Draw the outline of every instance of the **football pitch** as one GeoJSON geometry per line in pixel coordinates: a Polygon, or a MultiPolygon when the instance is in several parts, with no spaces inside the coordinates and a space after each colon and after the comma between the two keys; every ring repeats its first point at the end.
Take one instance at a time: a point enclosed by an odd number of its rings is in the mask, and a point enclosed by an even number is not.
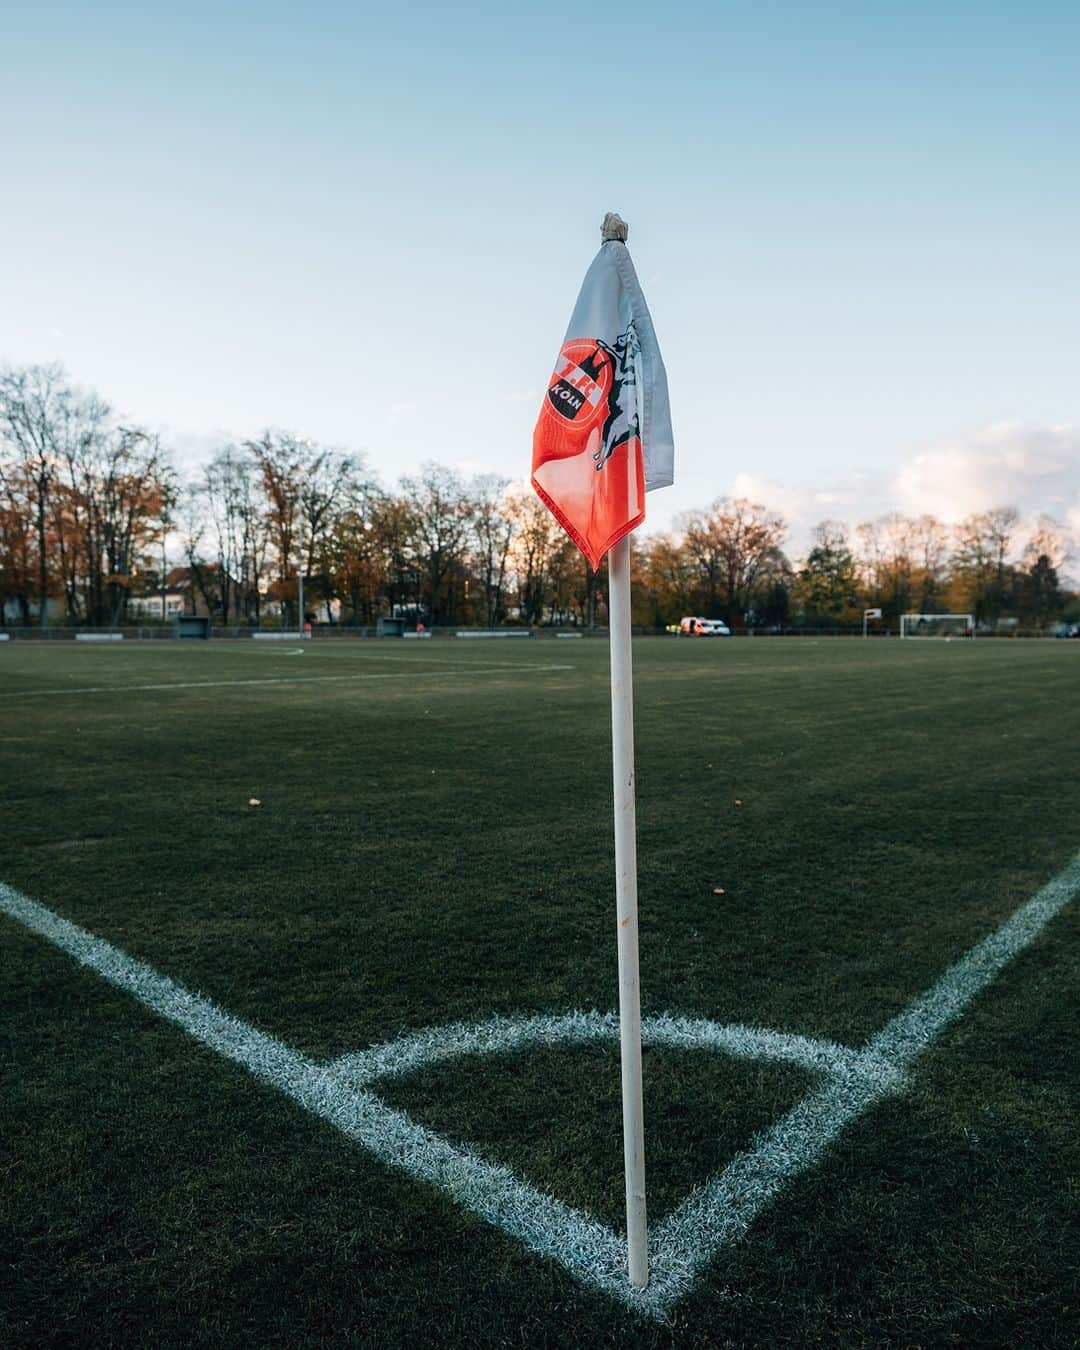
{"type": "Polygon", "coordinates": [[[2,1345],[476,1346],[1075,1345],[1078,1319],[1080,924],[1080,642],[653,639],[634,642],[647,1187],[655,1282],[641,1299],[626,1294],[624,1266],[607,651],[604,641],[0,644],[0,950],[3,972],[2,1345]]]}

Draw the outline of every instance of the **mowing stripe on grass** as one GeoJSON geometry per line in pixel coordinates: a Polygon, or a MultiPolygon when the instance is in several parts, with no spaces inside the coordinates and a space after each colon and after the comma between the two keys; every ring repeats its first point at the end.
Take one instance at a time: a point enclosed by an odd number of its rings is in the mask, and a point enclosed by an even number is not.
{"type": "Polygon", "coordinates": [[[0,909],[214,1050],[268,1082],[372,1152],[384,1163],[437,1186],[454,1200],[540,1255],[559,1261],[576,1279],[639,1311],[662,1321],[721,1248],[740,1239],[787,1183],[819,1161],[844,1128],[876,1102],[905,1089],[905,1070],[1080,891],[1080,855],[859,1051],[784,1033],[668,1016],[644,1019],[643,1038],[650,1044],[717,1051],[743,1057],[791,1062],[815,1073],[820,1081],[799,1103],[657,1225],[650,1238],[652,1277],[648,1288],[638,1291],[627,1280],[625,1238],[516,1177],[513,1173],[439,1137],[365,1090],[369,1084],[471,1054],[506,1053],[533,1045],[617,1040],[618,1022],[614,1014],[576,1013],[434,1027],[320,1066],[2,883],[0,909]]]}
{"type": "Polygon", "coordinates": [[[0,699],[65,695],[101,694],[205,688],[212,687],[276,685],[321,682],[334,682],[424,678],[463,674],[489,674],[521,671],[531,673],[573,670],[574,666],[565,664],[533,665],[508,664],[483,667],[466,665],[456,667],[445,667],[437,669],[331,675],[289,676],[124,685],[11,691],[0,693],[0,699]]]}

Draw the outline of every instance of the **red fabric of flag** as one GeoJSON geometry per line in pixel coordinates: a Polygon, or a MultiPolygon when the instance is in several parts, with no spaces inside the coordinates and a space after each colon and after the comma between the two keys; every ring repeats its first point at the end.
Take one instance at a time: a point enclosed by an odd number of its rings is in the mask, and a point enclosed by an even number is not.
{"type": "Polygon", "coordinates": [[[599,338],[573,338],[564,343],[553,371],[534,432],[532,479],[533,486],[596,571],[609,548],[645,518],[645,484],[640,440],[637,433],[635,378],[631,343],[617,340],[615,347],[599,338]]]}

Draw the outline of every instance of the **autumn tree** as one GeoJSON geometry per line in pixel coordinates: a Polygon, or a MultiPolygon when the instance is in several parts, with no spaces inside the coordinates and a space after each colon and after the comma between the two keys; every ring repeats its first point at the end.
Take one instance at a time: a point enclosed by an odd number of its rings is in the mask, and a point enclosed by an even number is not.
{"type": "MultiPolygon", "coordinates": [[[[283,604],[297,598],[297,569],[303,567],[305,576],[313,571],[328,539],[333,535],[337,513],[350,509],[361,489],[358,478],[359,466],[356,456],[285,432],[265,431],[261,437],[245,444],[259,473],[265,505],[265,523],[277,574],[277,595],[283,604]]],[[[315,572],[316,590],[329,606],[328,575],[323,567],[315,572]]]]}
{"type": "Polygon", "coordinates": [[[999,507],[988,511],[970,514],[956,527],[954,551],[952,561],[955,582],[967,607],[973,614],[977,622],[995,623],[1005,608],[1010,596],[1012,575],[1008,560],[1010,548],[1019,523],[1019,512],[1013,507],[999,507]]]}
{"type": "Polygon", "coordinates": [[[0,625],[7,622],[7,601],[14,602],[21,624],[29,625],[31,599],[37,574],[32,482],[21,464],[0,462],[0,625]]]}
{"type": "Polygon", "coordinates": [[[725,498],[717,501],[708,511],[688,513],[682,520],[684,545],[698,573],[701,610],[707,617],[722,617],[715,612],[722,605],[731,624],[743,623],[752,608],[752,599],[763,568],[775,569],[775,554],[781,549],[787,531],[783,518],[761,505],[742,498],[725,498]]]}
{"type": "Polygon", "coordinates": [[[50,561],[54,551],[50,546],[49,528],[55,487],[62,462],[76,432],[79,398],[61,366],[54,364],[0,369],[0,434],[6,451],[13,457],[24,492],[26,505],[32,516],[35,542],[38,618],[42,628],[47,624],[50,589],[50,561]]]}
{"type": "Polygon", "coordinates": [[[636,555],[635,621],[651,627],[660,627],[676,623],[691,611],[694,601],[695,569],[687,550],[676,534],[661,534],[641,539],[636,555]]]}
{"type": "Polygon", "coordinates": [[[507,494],[507,509],[516,526],[511,547],[510,564],[515,576],[520,617],[528,626],[537,625],[542,622],[552,562],[566,537],[551,513],[530,488],[515,488],[507,494]]]}

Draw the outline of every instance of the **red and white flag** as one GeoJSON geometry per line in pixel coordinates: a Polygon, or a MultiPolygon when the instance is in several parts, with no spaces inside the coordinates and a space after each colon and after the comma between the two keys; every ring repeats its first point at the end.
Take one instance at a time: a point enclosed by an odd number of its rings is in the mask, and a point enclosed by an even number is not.
{"type": "Polygon", "coordinates": [[[625,242],[627,226],[616,216],[608,216],[602,228],[604,243],[587,272],[533,432],[532,486],[596,570],[610,547],[641,523],[645,516],[645,492],[673,483],[673,442],[666,374],[649,312],[625,242]]]}

